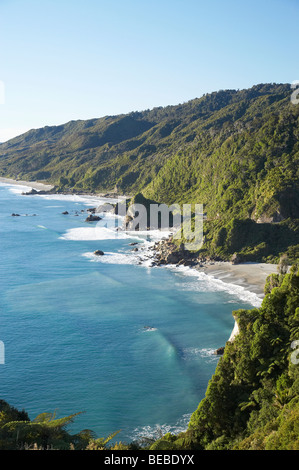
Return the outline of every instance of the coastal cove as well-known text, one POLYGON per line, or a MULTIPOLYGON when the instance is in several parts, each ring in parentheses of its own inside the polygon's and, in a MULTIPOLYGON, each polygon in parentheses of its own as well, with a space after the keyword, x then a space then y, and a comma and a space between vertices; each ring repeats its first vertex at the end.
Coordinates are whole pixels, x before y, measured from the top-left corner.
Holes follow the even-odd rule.
POLYGON ((202 269, 174 265, 151 267, 151 248, 161 234, 138 235, 116 232, 118 218, 109 214, 102 214, 102 220, 95 224, 85 222, 88 207, 105 202, 97 196, 56 194, 23 196, 22 192, 29 188, 42 189, 41 183, 7 182, 2 180, 0 185, 1 223, 1 327, 0 338, 6 346, 6 362, 0 367, 1 397, 14 406, 26 409, 32 418, 43 411, 53 412, 56 408, 59 415, 84 411, 73 424, 74 430, 91 429, 99 436, 104 436, 121 429, 119 438, 126 441, 146 436, 157 437, 158 430, 176 432, 186 429, 191 414, 204 396, 208 382, 214 372, 218 358, 212 353, 227 342, 234 327, 233 310, 259 306, 263 297, 263 288, 267 275, 276 272, 276 265, 254 264, 207 263, 202 269), (98 257, 93 253, 100 248, 105 256, 98 257), (139 251, 133 251, 132 243, 137 243, 139 251), (21 217, 11 217, 11 213, 19 213, 21 217))

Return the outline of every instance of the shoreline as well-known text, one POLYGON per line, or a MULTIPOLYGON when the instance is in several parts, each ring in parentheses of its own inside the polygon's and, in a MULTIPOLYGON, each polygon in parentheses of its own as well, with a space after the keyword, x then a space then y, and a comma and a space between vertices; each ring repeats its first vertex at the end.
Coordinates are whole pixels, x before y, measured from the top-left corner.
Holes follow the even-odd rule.
MULTIPOLYGON (((277 265, 265 263, 251 262, 236 264, 232 264, 227 261, 208 261, 200 266, 189 266, 192 271, 195 270, 200 273, 203 273, 215 279, 227 284, 239 286, 245 290, 257 295, 262 300, 264 296, 264 288, 266 280, 269 275, 277 272, 277 265)), ((49 184, 33 181, 16 180, 9 178, 0 177, 0 183, 11 185, 22 186, 34 189, 37 191, 50 191, 55 187, 49 184)), ((99 194, 93 193, 92 195, 97 198, 111 197, 110 193, 104 194, 99 194)), ((76 193, 75 195, 88 197, 92 194, 87 193, 85 194, 76 193)), ((167 263, 168 266, 176 268, 176 263, 167 263)), ((53 193, 53 195, 64 195, 59 193, 53 193)), ((149 257, 154 261, 155 255, 149 257)), ((117 196, 121 198, 125 196, 117 196)), ((149 251, 146 255, 150 255, 149 251)), ((161 232, 161 239, 163 235, 161 232)))
POLYGON ((0 183, 11 185, 23 186, 37 190, 46 191, 51 191, 54 187, 53 185, 49 184, 32 181, 16 180, 9 178, 0 177, 0 183))
POLYGON ((216 262, 207 265, 199 269, 204 273, 217 279, 229 284, 234 284, 244 288, 244 289, 256 294, 262 300, 264 296, 264 288, 267 277, 271 274, 277 274, 277 264, 273 264, 253 262, 234 264, 234 265, 229 262, 222 261, 216 262))
POLYGON ((37 191, 49 192, 51 194, 65 195, 84 196, 89 196, 97 198, 101 198, 106 197, 104 198, 110 199, 110 198, 123 200, 124 199, 130 199, 133 197, 129 195, 123 195, 111 192, 101 193, 94 192, 90 191, 85 191, 75 192, 71 191, 53 192, 55 186, 49 183, 45 182, 44 183, 35 181, 15 180, 11 178, 0 177, 0 183, 11 185, 21 186, 28 187, 29 190, 33 189, 37 191))
POLYGON ((154 244, 153 266, 167 266, 176 268, 185 267, 189 269, 193 272, 201 273, 218 282, 218 286, 223 286, 224 290, 229 290, 229 286, 234 287, 242 296, 245 291, 250 293, 255 305, 261 303, 265 295, 264 289, 267 278, 269 275, 278 273, 277 264, 258 262, 247 262, 233 263, 229 261, 219 260, 214 260, 209 258, 205 259, 200 255, 193 254, 185 250, 181 247, 179 248, 175 245, 170 237, 168 240, 164 240, 154 244))

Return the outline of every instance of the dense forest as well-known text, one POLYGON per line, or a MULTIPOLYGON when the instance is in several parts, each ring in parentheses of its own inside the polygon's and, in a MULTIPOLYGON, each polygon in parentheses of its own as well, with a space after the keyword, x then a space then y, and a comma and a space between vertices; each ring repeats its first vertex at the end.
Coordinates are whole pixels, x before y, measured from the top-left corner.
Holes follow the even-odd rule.
POLYGON ((236 253, 242 261, 254 261, 277 262, 281 254, 286 254, 293 263, 299 256, 299 186, 298 182, 299 136, 299 107, 290 102, 291 88, 286 84, 261 84, 245 90, 225 90, 212 93, 179 105, 84 121, 73 121, 63 125, 32 130, 0 145, 0 176, 18 179, 45 181, 55 184, 55 191, 68 191, 115 192, 132 196, 140 193, 151 201, 168 204, 203 203, 206 215, 203 255, 226 260, 236 253))
POLYGON ((284 262, 293 265, 290 272, 269 276, 265 288, 265 297, 260 308, 232 312, 240 331, 234 340, 226 343, 224 352, 210 381, 204 398, 192 415, 188 429, 179 435, 167 434, 152 442, 115 443, 115 436, 97 438, 90 429, 73 435, 67 429, 77 415, 59 418, 52 413, 43 413, 31 420, 25 410, 20 411, 0 399, 0 449, 126 449, 269 450, 274 449, 299 450, 299 354, 297 345, 299 336, 299 179, 299 107, 290 102, 291 88, 286 84, 259 84, 247 90, 225 90, 209 94, 179 105, 84 121, 73 121, 63 125, 33 130, 0 145, 0 175, 4 177, 53 183, 55 192, 106 192, 129 195, 133 200, 171 204, 198 203, 204 205, 204 244, 199 254, 213 259, 228 260, 235 256, 240 261, 284 262))
POLYGON ((25 411, 19 411, 0 399, 0 449, 23 449, 126 450, 275 450, 299 450, 299 276, 298 265, 294 265, 289 273, 269 276, 265 288, 265 296, 261 307, 250 310, 241 309, 232 313, 239 327, 239 332, 233 340, 226 343, 223 356, 219 360, 214 374, 209 382, 205 397, 193 413, 187 430, 179 435, 166 434, 155 441, 143 440, 131 443, 115 442, 117 432, 111 436, 97 438, 91 430, 83 430, 76 434, 72 434, 66 429, 78 413, 67 417, 59 418, 53 413, 43 413, 31 420, 25 411))
POLYGON ((299 450, 299 304, 299 277, 298 266, 294 265, 289 274, 269 276, 265 288, 266 295, 260 308, 234 311, 233 315, 239 327, 239 332, 233 341, 226 343, 224 353, 217 365, 216 371, 209 383, 205 397, 191 417, 188 430, 178 436, 166 435, 151 446, 152 449, 174 449, 223 450, 299 450))

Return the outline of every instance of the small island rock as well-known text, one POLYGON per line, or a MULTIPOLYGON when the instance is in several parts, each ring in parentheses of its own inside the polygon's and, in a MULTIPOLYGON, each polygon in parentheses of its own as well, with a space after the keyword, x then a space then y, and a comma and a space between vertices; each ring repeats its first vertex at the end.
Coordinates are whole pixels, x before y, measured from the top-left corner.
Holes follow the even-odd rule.
POLYGON ((92 215, 90 215, 84 220, 87 222, 96 221, 100 221, 101 219, 101 217, 92 215))
POLYGON ((98 256, 103 256, 104 254, 104 252, 100 250, 97 250, 93 253, 98 256))

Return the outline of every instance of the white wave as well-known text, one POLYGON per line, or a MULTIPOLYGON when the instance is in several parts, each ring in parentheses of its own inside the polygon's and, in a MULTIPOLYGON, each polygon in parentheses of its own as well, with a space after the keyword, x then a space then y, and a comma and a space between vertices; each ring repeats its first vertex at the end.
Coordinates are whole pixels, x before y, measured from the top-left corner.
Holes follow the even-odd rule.
MULTIPOLYGON (((56 200, 68 202, 82 203, 87 206, 93 206, 95 207, 99 205, 103 204, 108 201, 107 200, 103 198, 84 195, 80 195, 54 194, 37 194, 33 196, 35 197, 39 197, 48 200, 56 200)), ((109 200, 112 204, 116 201, 109 200)))
MULTIPOLYGON (((186 275, 195 277, 197 281, 191 282, 189 286, 189 290, 197 290, 201 291, 210 292, 224 291, 232 295, 245 302, 250 304, 255 307, 261 307, 262 299, 255 293, 248 290, 242 286, 234 283, 228 283, 214 277, 210 274, 207 274, 196 269, 184 266, 177 267, 173 265, 165 265, 164 267, 186 275), (201 281, 200 283, 196 282, 201 281)), ((188 288, 188 284, 184 289, 188 288)))
POLYGON ((22 194, 23 192, 27 192, 31 190, 32 188, 33 187, 22 185, 5 185, 8 186, 9 191, 15 194, 22 194))
POLYGON ((61 239, 79 241, 103 240, 122 239, 129 239, 133 238, 129 236, 124 232, 115 230, 97 225, 93 225, 95 226, 73 228, 68 230, 60 237, 61 239))
POLYGON ((142 332, 148 332, 157 331, 157 328, 153 327, 145 326, 144 328, 143 326, 142 332))
POLYGON ((130 235, 134 235, 134 234, 141 238, 144 238, 149 239, 150 244, 154 244, 154 242, 162 240, 164 238, 168 238, 171 232, 159 230, 157 228, 157 230, 137 231, 126 231, 126 233, 130 235))
POLYGON ((122 252, 106 252, 104 256, 98 256, 91 252, 85 252, 82 256, 89 258, 91 262, 96 262, 110 264, 124 264, 137 265, 145 267, 151 267, 153 262, 152 256, 149 250, 150 243, 144 242, 138 244, 138 251, 136 252, 130 250, 122 252))
POLYGON ((190 422, 191 414, 184 414, 174 425, 162 424, 157 424, 153 426, 142 426, 134 429, 130 437, 132 440, 147 439, 153 439, 157 440, 167 433, 170 433, 176 435, 187 430, 189 422, 190 422))
POLYGON ((98 262, 108 264, 127 264, 138 265, 140 262, 137 256, 132 255, 134 254, 128 253, 121 253, 105 252, 105 254, 101 256, 95 255, 95 254, 91 252, 87 252, 82 255, 83 256, 87 258, 92 262, 98 262))
POLYGON ((215 361, 213 360, 215 360, 219 359, 219 355, 215 355, 215 349, 207 348, 198 348, 192 347, 194 348, 187 348, 183 349, 182 354, 183 359, 205 358, 215 361))

